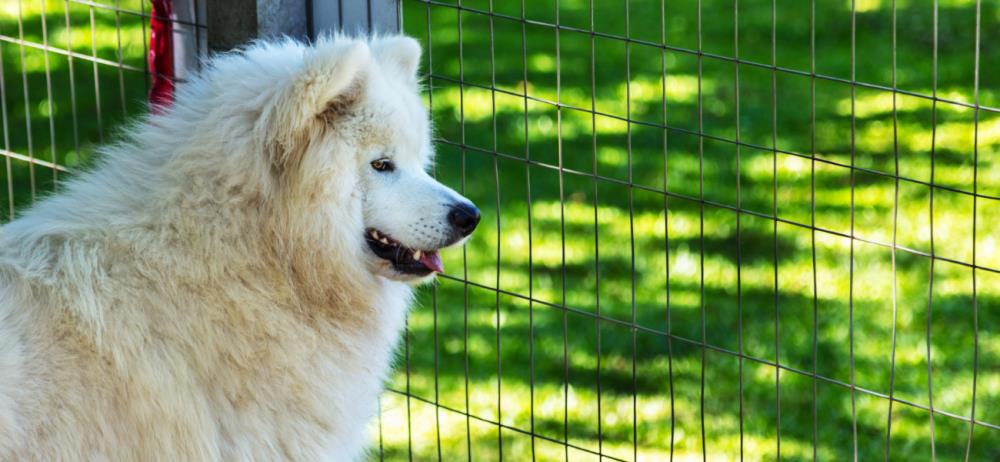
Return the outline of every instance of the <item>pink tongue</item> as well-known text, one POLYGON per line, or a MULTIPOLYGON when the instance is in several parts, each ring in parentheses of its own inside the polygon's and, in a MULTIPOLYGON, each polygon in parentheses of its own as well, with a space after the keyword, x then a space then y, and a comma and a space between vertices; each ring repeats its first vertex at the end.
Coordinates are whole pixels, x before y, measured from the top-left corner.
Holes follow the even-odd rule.
POLYGON ((437 252, 433 251, 434 252, 423 252, 419 261, 426 267, 431 270, 439 273, 443 273, 444 269, 443 264, 437 252))

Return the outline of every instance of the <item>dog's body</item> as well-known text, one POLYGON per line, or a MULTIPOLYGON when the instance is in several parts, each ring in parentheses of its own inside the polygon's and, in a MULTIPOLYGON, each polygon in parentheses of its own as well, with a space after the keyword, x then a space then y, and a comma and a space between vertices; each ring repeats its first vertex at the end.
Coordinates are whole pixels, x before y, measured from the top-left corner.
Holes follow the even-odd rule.
POLYGON ((354 460, 366 447, 365 429, 386 376, 414 283, 441 269, 435 251, 469 234, 414 232, 453 220, 454 211, 436 209, 463 201, 453 192, 429 180, 424 171, 430 157, 429 128, 414 78, 420 48, 410 39, 391 37, 368 42, 345 38, 323 39, 313 48, 289 42, 259 44, 217 60, 203 78, 183 88, 174 107, 131 128, 120 144, 105 150, 102 163, 17 220, 0 229, 0 460, 354 460), (398 204, 390 201, 409 194, 414 202, 398 204))

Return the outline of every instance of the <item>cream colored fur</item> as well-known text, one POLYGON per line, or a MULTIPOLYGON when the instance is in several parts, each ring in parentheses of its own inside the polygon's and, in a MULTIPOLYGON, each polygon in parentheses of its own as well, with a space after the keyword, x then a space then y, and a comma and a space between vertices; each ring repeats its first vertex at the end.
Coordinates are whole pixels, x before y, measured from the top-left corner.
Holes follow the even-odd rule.
POLYGON ((388 215, 406 205, 367 203, 370 160, 388 153, 401 168, 422 171, 430 161, 429 126, 414 77, 420 48, 412 39, 391 36, 366 41, 335 36, 308 46, 289 41, 258 43, 238 53, 216 57, 202 77, 181 86, 175 106, 131 126, 118 144, 105 149, 99 165, 0 230, 0 460, 357 460, 366 448, 365 425, 375 409, 411 296, 411 288, 368 251, 364 243, 365 222, 382 207, 388 215))

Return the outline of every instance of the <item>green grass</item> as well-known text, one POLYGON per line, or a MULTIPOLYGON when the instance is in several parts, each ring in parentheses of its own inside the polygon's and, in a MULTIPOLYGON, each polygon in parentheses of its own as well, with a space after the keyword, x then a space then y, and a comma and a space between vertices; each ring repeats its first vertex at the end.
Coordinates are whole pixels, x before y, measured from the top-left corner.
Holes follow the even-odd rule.
MULTIPOLYGON (((528 23, 442 6, 404 0, 404 28, 432 51, 423 66, 438 135, 438 178, 462 190, 482 207, 485 219, 464 253, 452 250, 444 258, 450 274, 474 285, 446 278, 424 294, 411 318, 405 359, 391 387, 455 410, 549 438, 624 459, 663 460, 673 451, 677 459, 700 459, 703 445, 710 460, 740 457, 740 363, 731 351, 850 384, 851 312, 853 307, 854 382, 867 390, 889 395, 893 317, 893 253, 886 247, 855 240, 852 291, 850 239, 827 232, 810 233, 809 224, 841 234, 851 234, 851 85, 823 79, 815 81, 815 126, 812 122, 810 78, 751 65, 739 65, 739 111, 736 105, 736 65, 710 56, 700 60, 687 50, 698 49, 696 2, 667 2, 666 51, 647 42, 661 43, 660 2, 630 1, 628 31, 622 2, 594 2, 597 33, 635 39, 632 43, 565 29, 556 34, 554 2, 526 2, 528 23)), ((896 96, 897 148, 893 146, 893 96, 889 91, 857 87, 853 112, 856 122, 854 189, 854 235, 868 241, 892 244, 895 214, 897 244, 924 253, 931 253, 932 101, 907 95, 896 96), (902 182, 895 183, 897 151, 902 182)), ((931 368, 935 408, 968 417, 972 402, 972 270, 940 260, 931 268, 930 259, 903 250, 896 253, 896 350, 894 396, 928 406, 926 345, 929 295, 931 368)), ((531 455, 531 437, 452 412, 391 392, 383 402, 382 444, 391 459, 415 458, 432 460, 440 450, 445 460, 497 460, 501 435, 505 458, 522 461, 531 455)), ((780 421, 773 366, 747 359, 742 364, 744 456, 749 459, 776 459, 779 432, 783 459, 811 459, 813 443, 813 379, 785 369, 780 374, 780 421)), ((972 196, 973 180, 974 110, 938 103, 933 172, 934 190, 934 254, 961 262, 973 262, 972 196)), ((943 98, 973 103, 974 3, 941 1, 938 92, 943 98)), ((995 422, 1000 391, 1000 292, 996 273, 977 272, 979 328, 977 419, 995 422)), ((931 3, 898 1, 898 87, 919 94, 932 93, 931 3)), ((892 86, 890 2, 858 1, 857 80, 883 86, 892 86)), ((849 461, 853 453, 851 389, 820 380, 815 384, 818 457, 849 461)), ((817 1, 816 73, 850 79, 850 2, 817 1)), ((777 3, 776 65, 805 73, 810 72, 809 1, 777 3)), ((899 460, 930 459, 929 413, 896 402, 892 410, 891 456, 899 460)), ((772 63, 770 1, 741 1, 739 7, 739 58, 761 64, 772 63)), ((865 460, 884 457, 889 406, 885 399, 858 392, 855 399, 859 456, 865 460)), ((995 195, 1000 188, 1000 115, 979 111, 978 193, 995 195)), ((702 48, 709 54, 733 57, 733 2, 702 1, 702 48)), ((993 267, 1000 263, 993 226, 1000 217, 1000 202, 981 198, 977 200, 976 264, 993 267)), ((938 415, 933 423, 936 454, 943 459, 964 458, 969 425, 938 415)), ((589 30, 588 1, 559 1, 559 24, 589 30)), ((977 428, 971 460, 998 458, 1000 432, 977 428)), ((996 106, 1000 80, 986 71, 980 75, 980 103, 996 106)), ((996 38, 1000 9, 983 4, 982 42, 996 38)), ((536 458, 561 461, 566 455, 561 444, 534 439, 536 458)), ((496 13, 521 18, 521 2, 493 2, 496 13)), ((1000 53, 983 46, 980 66, 1000 62, 1000 53)), ((463 7, 488 12, 488 1, 464 1, 463 7)), ((571 449, 569 460, 598 459, 571 449)))
MULTIPOLYGON (((116 127, 129 117, 144 112, 148 77, 141 71, 125 70, 106 64, 94 64, 94 58, 143 70, 145 59, 143 34, 149 31, 140 17, 71 2, 21 0, 4 2, 0 7, 0 47, 6 116, 3 149, 44 162, 53 162, 71 169, 86 164, 101 142, 113 139, 116 127), (19 38, 36 45, 46 43, 52 48, 72 51, 85 57, 68 58, 64 53, 48 53, 36 47, 18 45, 19 38), (68 14, 70 27, 65 27, 68 14)), ((39 164, 18 160, 12 160, 0 169, 0 219, 5 221, 43 194, 56 188, 61 173, 39 164)), ((119 1, 122 9, 140 11, 140 0, 119 1)))
MULTIPOLYGON (((565 29, 556 34, 554 2, 526 2, 529 25, 499 17, 484 14, 403 0, 404 29, 427 47, 423 69, 438 138, 436 176, 474 200, 483 209, 483 223, 467 246, 444 254, 448 276, 420 293, 391 388, 414 396, 387 391, 373 437, 387 459, 499 460, 500 443, 505 459, 575 460, 597 460, 588 450, 623 459, 664 460, 672 453, 679 460, 739 458, 741 443, 740 386, 742 382, 742 447, 746 460, 771 460, 781 458, 812 459, 813 446, 823 460, 850 460, 854 453, 853 422, 857 420, 857 450, 861 460, 884 459, 889 408, 887 399, 839 385, 852 381, 865 390, 928 406, 928 348, 935 409, 961 416, 971 415, 975 339, 978 333, 976 420, 1000 424, 1000 273, 976 271, 960 264, 918 255, 929 252, 960 263, 1000 268, 1000 201, 983 197, 972 201, 974 166, 980 195, 1000 196, 1000 113, 979 111, 967 107, 897 94, 866 87, 851 85, 827 79, 810 80, 810 2, 777 1, 776 57, 771 58, 771 3, 763 0, 739 1, 739 59, 807 73, 796 75, 741 63, 737 109, 736 64, 713 56, 734 57, 734 15, 731 1, 702 0, 701 59, 688 51, 699 48, 696 1, 667 2, 665 37, 669 50, 648 45, 661 42, 660 2, 631 0, 627 32, 622 3, 596 0, 595 29, 603 35, 633 37, 633 43, 565 29), (890 390, 893 326, 896 333, 894 382, 890 390), (978 332, 973 330, 973 296, 978 314, 978 332), (837 383, 809 378, 812 371, 837 383)), ((26 119, 31 120, 33 156, 73 167, 88 160, 99 137, 92 66, 74 59, 80 149, 73 139, 67 60, 50 53, 56 149, 51 147, 43 52, 1 41, 11 151, 27 155, 26 119), (22 68, 30 90, 25 111, 22 68)), ((940 0, 937 92, 942 98, 973 104, 975 1, 940 0)), ((897 86, 909 93, 933 92, 931 1, 897 0, 897 86)), ((892 86, 891 1, 857 0, 856 80, 880 86, 892 86)), ((816 73, 849 81, 852 74, 850 1, 816 0, 816 73)), ((895 402, 889 447, 893 460, 928 460, 932 441, 929 413, 918 408, 895 402)), ((142 110, 145 76, 124 72, 124 112, 116 68, 98 65, 104 138, 123 119, 142 110)), ((1000 7, 982 2, 979 103, 1000 107, 1000 49, 1000 7)), ((936 456, 942 460, 964 460, 970 425, 939 413, 933 419, 936 456)), ((11 183, 15 210, 32 202, 28 164, 12 159, 12 173, 0 168, 1 184, 11 183)), ((123 57, 130 65, 142 67, 142 24, 123 15, 123 57)), ((1000 431, 976 427, 969 460, 1000 459, 1000 431)), ((115 15, 96 10, 98 55, 116 62, 115 15)), ((569 28, 590 29, 587 0, 561 0, 557 20, 569 28)), ((91 55, 88 9, 72 4, 73 49, 91 55)), ((63 4, 49 2, 49 42, 65 48, 63 4)), ((17 37, 17 10, 5 4, 0 10, 0 34, 17 37)), ((40 9, 24 12, 26 39, 41 42, 40 9)), ((51 170, 35 165, 36 193, 52 189, 51 170)), ((493 2, 498 14, 521 17, 520 2, 493 2)), ((467 0, 462 6, 486 11, 488 0, 467 0)))

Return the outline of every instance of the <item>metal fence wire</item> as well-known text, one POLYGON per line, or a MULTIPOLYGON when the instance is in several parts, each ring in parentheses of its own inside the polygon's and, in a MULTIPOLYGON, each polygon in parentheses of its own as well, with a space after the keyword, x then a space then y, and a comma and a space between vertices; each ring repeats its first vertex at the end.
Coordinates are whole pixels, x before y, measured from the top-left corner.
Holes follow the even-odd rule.
POLYGON ((480 204, 484 223, 462 253, 452 252, 444 275, 411 315, 400 369, 382 403, 377 459, 395 460, 816 460, 997 460, 1000 456, 1000 257, 996 229, 1000 215, 1000 78, 986 70, 1000 63, 1000 52, 983 45, 1000 40, 1000 10, 995 2, 874 0, 492 1, 402 0, 402 28, 424 43, 425 93, 436 126, 437 176, 480 204))
MULTIPOLYGON (((978 0, 548 0, 403 0, 396 4, 380 0, 365 5, 368 24, 385 22, 386 11, 424 45, 424 94, 435 124, 436 177, 476 201, 484 220, 466 247, 443 254, 447 273, 418 295, 400 349, 400 359, 373 426, 371 460, 1000 460, 1000 160, 1000 75, 989 70, 999 65, 1000 4, 978 0)), ((0 104, 3 127, 0 222, 9 220, 90 158, 123 119, 141 112, 157 79, 181 80, 206 50, 204 8, 197 0, 172 1, 173 17, 155 14, 144 0, 4 0, 0 5, 0 104), (163 76, 149 71, 149 27, 158 19, 171 26, 176 76, 163 76)), ((322 13, 342 17, 359 2, 342 0, 322 13)))
POLYGON ((5 187, 0 195, 0 223, 15 218, 17 209, 29 206, 41 195, 57 190, 61 176, 87 164, 100 144, 113 138, 114 129, 129 117, 145 112, 148 94, 160 92, 169 98, 171 85, 198 68, 198 57, 206 52, 204 10, 197 0, 118 0, 110 1, 70 0, 4 0, 0 5, 0 103, 3 127, 2 157, 4 163, 0 178, 5 187), (170 75, 150 71, 149 55, 151 26, 171 35, 169 54, 174 72, 170 75))

